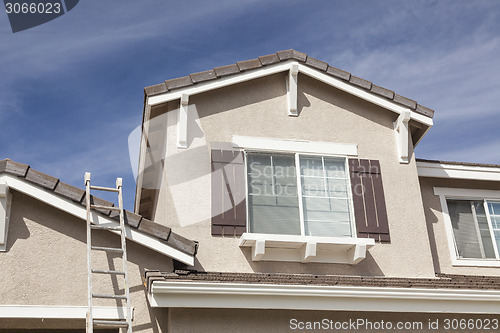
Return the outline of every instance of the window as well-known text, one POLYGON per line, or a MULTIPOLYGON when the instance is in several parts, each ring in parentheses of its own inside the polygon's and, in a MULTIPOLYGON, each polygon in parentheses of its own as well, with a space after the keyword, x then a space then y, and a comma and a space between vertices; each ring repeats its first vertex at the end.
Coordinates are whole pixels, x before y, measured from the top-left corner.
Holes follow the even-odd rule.
POLYGON ((457 258, 462 259, 494 259, 499 260, 500 238, 500 201, 480 200, 469 200, 447 199, 446 201, 454 238, 457 258))
POLYGON ((250 151, 246 153, 247 168, 248 212, 249 232, 254 233, 311 236, 342 237, 351 237, 355 234, 353 221, 351 192, 346 162, 346 158, 293 153, 266 153, 250 151))

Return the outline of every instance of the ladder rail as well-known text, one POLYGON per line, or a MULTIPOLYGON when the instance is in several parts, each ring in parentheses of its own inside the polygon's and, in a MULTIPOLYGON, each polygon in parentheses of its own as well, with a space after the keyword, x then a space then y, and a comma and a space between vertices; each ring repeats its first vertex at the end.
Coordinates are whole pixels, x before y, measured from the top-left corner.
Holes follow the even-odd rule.
POLYGON ((88 284, 88 305, 86 329, 86 333, 93 333, 94 329, 94 325, 97 326, 120 327, 127 328, 127 333, 132 333, 132 316, 130 300, 127 260, 125 223, 124 218, 122 191, 122 178, 117 178, 116 183, 116 188, 112 188, 90 185, 90 173, 86 171, 85 175, 86 201, 87 237, 87 262, 88 284), (93 298, 99 298, 122 299, 126 301, 126 314, 123 321, 103 320, 95 320, 93 316, 93 298), (92 274, 106 274, 119 275, 123 276, 125 285, 125 295, 113 295, 93 294, 92 287, 92 274), (91 256, 92 250, 121 252, 122 258, 123 271, 109 270, 96 270, 91 268, 91 256), (121 248, 115 248, 92 246, 92 238, 91 234, 93 229, 110 230, 120 230, 120 236, 121 248), (120 227, 105 226, 97 225, 91 222, 91 209, 102 209, 119 211, 120 227), (119 207, 110 207, 95 205, 91 204, 90 196, 90 190, 95 190, 113 192, 117 192, 119 207))
POLYGON ((116 186, 119 190, 118 195, 119 206, 120 210, 119 215, 120 213, 120 224, 122 229, 121 236, 121 242, 123 251, 122 254, 123 272, 125 272, 124 278, 125 282, 126 309, 126 316, 128 324, 127 332, 132 333, 131 316, 130 296, 129 289, 128 272, 126 244, 126 236, 125 232, 123 204, 122 191, 122 178, 118 178, 116 182, 116 186))
POLYGON ((86 172, 84 177, 85 181, 86 193, 86 212, 87 246, 87 261, 88 291, 88 307, 86 327, 86 333, 93 333, 93 321, 92 302, 92 283, 91 260, 91 233, 90 210, 90 173, 86 172))

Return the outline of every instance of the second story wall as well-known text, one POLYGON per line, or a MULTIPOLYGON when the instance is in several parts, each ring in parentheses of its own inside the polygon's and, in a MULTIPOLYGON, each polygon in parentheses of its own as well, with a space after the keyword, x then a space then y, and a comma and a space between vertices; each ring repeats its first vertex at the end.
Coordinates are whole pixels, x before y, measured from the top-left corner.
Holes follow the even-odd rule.
POLYGON ((177 149, 177 132, 178 102, 162 106, 166 135, 166 142, 162 173, 158 181, 158 193, 154 202, 154 221, 172 227, 175 232, 199 242, 197 269, 209 271, 306 273, 315 274, 346 274, 415 277, 434 277, 434 271, 416 167, 411 148, 411 159, 409 164, 399 164, 393 124, 399 115, 301 74, 298 77, 298 118, 287 115, 287 93, 284 74, 277 74, 189 97, 188 149, 177 149), (366 258, 356 265, 311 263, 261 262, 252 261, 250 249, 238 247, 239 237, 216 237, 211 235, 211 149, 221 149, 232 148, 232 135, 289 140, 304 140, 357 145, 358 158, 376 160, 380 162, 390 233, 390 243, 376 243, 368 252, 366 258))

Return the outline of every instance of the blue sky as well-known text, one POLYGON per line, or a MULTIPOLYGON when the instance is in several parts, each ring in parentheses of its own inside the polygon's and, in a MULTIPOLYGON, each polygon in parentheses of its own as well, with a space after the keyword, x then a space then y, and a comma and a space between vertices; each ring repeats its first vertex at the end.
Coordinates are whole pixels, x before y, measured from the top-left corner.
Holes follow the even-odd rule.
POLYGON ((73 10, 54 21, 16 34, 12 34, 5 11, 0 14, 0 159, 10 158, 82 188, 84 171, 92 171, 95 184, 113 184, 116 177, 124 177, 125 208, 133 209, 135 184, 128 154, 128 135, 142 122, 143 88, 173 78, 291 48, 298 50, 401 94, 435 110, 435 125, 417 148, 417 156, 423 158, 500 164, 500 1, 262 1, 258 0, 228 1, 118 1, 82 0, 73 10))

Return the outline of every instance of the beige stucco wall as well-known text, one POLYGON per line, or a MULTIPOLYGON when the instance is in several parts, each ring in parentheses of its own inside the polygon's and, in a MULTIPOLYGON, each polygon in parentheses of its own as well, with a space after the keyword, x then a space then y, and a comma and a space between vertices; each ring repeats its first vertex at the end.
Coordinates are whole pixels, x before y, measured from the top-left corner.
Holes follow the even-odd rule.
MULTIPOLYGON (((272 310, 248 310, 226 309, 184 309, 178 308, 169 310, 171 332, 182 333, 207 333, 236 332, 240 333, 269 332, 350 332, 436 332, 455 331, 444 329, 446 319, 469 320, 499 319, 496 315, 435 314, 425 313, 352 312, 272 310), (349 322, 350 320, 355 323, 359 320, 365 320, 359 326, 354 329, 335 329, 335 322, 349 322), (321 322, 326 318, 326 325, 324 329, 299 330, 299 327, 306 327, 307 323, 321 322), (398 323, 409 325, 410 329, 396 330, 398 323), (389 321, 394 329, 376 329, 377 325, 386 325, 381 327, 387 328, 389 321), (430 322, 434 328, 437 323, 439 329, 429 329, 430 322), (304 326, 298 326, 301 321, 304 326), (333 330, 328 326, 333 324, 333 330)), ((484 330, 460 329, 459 332, 484 332, 484 330)))
POLYGON ((439 196, 434 195, 434 187, 473 189, 494 190, 500 191, 500 182, 494 182, 467 180, 431 178, 421 177, 420 181, 430 242, 434 261, 435 271, 439 273, 481 275, 500 275, 500 268, 482 267, 470 267, 452 266, 450 248, 454 244, 449 244, 447 237, 439 196))
POLYGON ((434 276, 415 162, 412 157, 410 164, 399 164, 393 125, 398 115, 303 75, 299 75, 298 107, 301 114, 297 117, 287 116, 285 75, 282 73, 190 97, 188 139, 189 149, 176 148, 177 130, 177 110, 167 112, 167 141, 165 165, 154 218, 156 222, 170 226, 177 233, 200 242, 197 268, 209 271, 253 272, 272 272, 401 276, 434 276), (249 249, 239 249, 237 237, 212 237, 210 231, 210 148, 230 147, 232 135, 358 144, 359 158, 380 160, 390 226, 391 244, 376 244, 370 251, 366 259, 354 266, 335 264, 308 264, 273 262, 251 262, 249 249))
MULTIPOLYGON (((0 305, 82 305, 87 306, 87 279, 86 234, 85 222, 23 194, 13 191, 11 213, 6 252, 0 252, 0 273, 2 283, 0 287, 0 305)), ((145 269, 172 270, 171 259, 128 240, 127 245, 128 263, 131 303, 134 308, 134 332, 166 332, 167 314, 166 309, 150 309, 147 305, 146 293, 142 278, 145 269)), ((85 328, 85 320, 70 321, 48 320, 22 320, 0 319, 0 328, 85 328)), ((94 293, 109 294, 122 293, 123 278, 104 275, 94 279, 94 293)), ((93 268, 109 269, 113 267, 121 271, 121 257, 112 254, 108 257, 102 252, 100 256, 93 253, 93 268)), ((93 231, 93 245, 120 247, 120 237, 105 231, 93 231)), ((97 304, 113 306, 117 304, 112 300, 97 304)))

